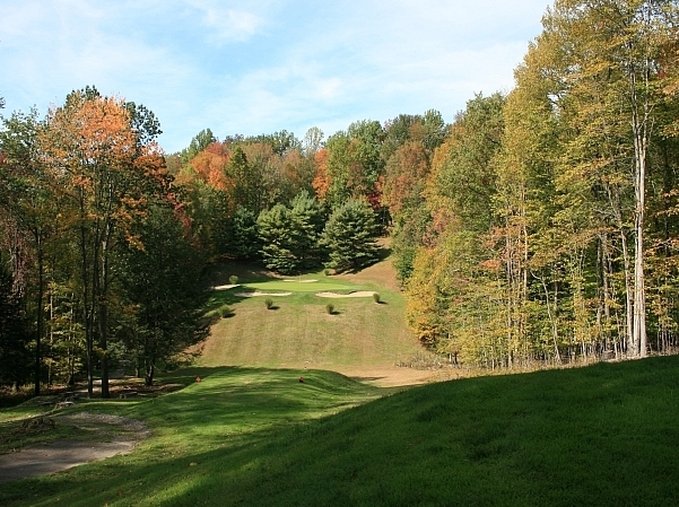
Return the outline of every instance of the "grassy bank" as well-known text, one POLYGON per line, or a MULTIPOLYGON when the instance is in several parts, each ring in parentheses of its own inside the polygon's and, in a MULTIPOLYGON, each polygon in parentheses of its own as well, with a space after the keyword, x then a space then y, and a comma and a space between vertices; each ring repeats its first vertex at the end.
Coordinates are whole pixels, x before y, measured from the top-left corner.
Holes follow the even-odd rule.
POLYGON ((668 357, 618 364, 602 364, 587 368, 465 380, 416 388, 370 402, 385 392, 331 373, 257 369, 216 369, 198 384, 153 400, 92 403, 92 407, 147 421, 154 435, 132 454, 81 467, 55 476, 0 486, 1 505, 530 505, 676 505, 679 500, 676 485, 679 475, 679 357, 668 357))
POLYGON ((416 339, 407 328, 404 316, 404 298, 398 291, 368 280, 356 281, 319 272, 289 279, 267 279, 261 274, 254 275, 241 271, 239 278, 240 286, 229 290, 214 291, 209 308, 217 308, 227 303, 233 312, 228 318, 220 319, 212 328, 210 337, 202 346, 202 353, 197 362, 203 366, 225 365, 328 369, 340 371, 348 367, 392 366, 417 354, 420 349, 416 339), (267 309, 264 302, 265 297, 244 297, 253 291, 290 293, 286 296, 273 298, 274 310, 267 309), (347 294, 356 291, 366 291, 367 297, 334 299, 319 297, 317 293, 328 292, 347 294), (370 295, 371 291, 380 293, 381 304, 377 304, 370 295), (334 312, 328 313, 327 304, 333 304, 334 312))

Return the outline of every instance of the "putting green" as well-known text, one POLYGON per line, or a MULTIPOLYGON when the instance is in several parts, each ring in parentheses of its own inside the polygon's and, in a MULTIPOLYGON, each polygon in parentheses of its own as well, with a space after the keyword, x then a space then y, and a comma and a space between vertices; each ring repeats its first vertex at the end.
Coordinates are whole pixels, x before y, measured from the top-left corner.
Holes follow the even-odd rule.
POLYGON ((289 292, 338 292, 336 291, 345 292, 358 290, 362 288, 349 282, 331 280, 307 281, 301 279, 299 280, 273 280, 264 282, 250 283, 243 284, 238 288, 240 291, 249 290, 264 292, 278 291, 289 292))

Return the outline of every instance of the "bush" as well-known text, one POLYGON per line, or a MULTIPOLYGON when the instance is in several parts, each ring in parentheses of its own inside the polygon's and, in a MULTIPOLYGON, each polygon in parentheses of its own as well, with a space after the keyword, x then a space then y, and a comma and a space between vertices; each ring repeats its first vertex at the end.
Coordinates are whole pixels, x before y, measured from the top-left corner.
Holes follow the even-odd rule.
POLYGON ((274 303, 273 299, 269 298, 266 298, 264 302, 267 309, 272 310, 270 309, 274 309, 274 303))
POLYGON ((328 303, 325 308, 326 308, 326 312, 330 315, 334 315, 335 313, 335 308, 333 304, 332 303, 328 303))
POLYGON ((229 278, 229 282, 231 285, 235 285, 238 284, 239 278, 237 275, 231 275, 229 278))
POLYGON ((372 296, 375 303, 381 303, 381 299, 380 294, 375 292, 372 296))
POLYGON ((205 313, 204 317, 209 319, 224 318, 230 317, 233 313, 233 311, 229 305, 223 304, 217 308, 209 311, 205 313))

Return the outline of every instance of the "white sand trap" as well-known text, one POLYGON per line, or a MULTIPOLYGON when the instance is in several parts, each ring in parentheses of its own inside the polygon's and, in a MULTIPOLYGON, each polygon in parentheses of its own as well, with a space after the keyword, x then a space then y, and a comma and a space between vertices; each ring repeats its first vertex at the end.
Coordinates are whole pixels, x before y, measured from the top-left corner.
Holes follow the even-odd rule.
POLYGON ((229 290, 240 286, 242 284, 227 284, 225 285, 215 286, 213 289, 217 291, 229 290))
POLYGON ((235 295, 239 297, 247 297, 268 296, 288 296, 292 295, 292 292, 267 292, 255 291, 253 292, 246 292, 236 293, 235 295))
POLYGON ((316 279, 294 280, 296 279, 285 279, 282 281, 287 282, 307 283, 314 283, 319 281, 316 279))
POLYGON ((326 298, 355 298, 368 297, 372 297, 377 292, 371 291, 355 291, 348 294, 340 294, 332 292, 324 292, 316 293, 316 296, 326 298))

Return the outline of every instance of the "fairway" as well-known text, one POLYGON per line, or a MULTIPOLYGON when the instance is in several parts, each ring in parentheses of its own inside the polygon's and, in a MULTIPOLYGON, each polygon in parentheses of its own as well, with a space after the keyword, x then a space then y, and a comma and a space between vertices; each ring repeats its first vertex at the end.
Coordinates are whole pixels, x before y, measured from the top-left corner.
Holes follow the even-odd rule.
POLYGON ((350 376, 371 379, 383 385, 418 383, 431 376, 431 372, 397 367, 417 354, 422 349, 405 322, 405 300, 396 287, 391 260, 387 259, 366 270, 362 276, 329 276, 320 271, 299 277, 281 278, 249 274, 242 266, 234 265, 222 268, 223 279, 230 270, 240 274, 239 285, 213 291, 209 310, 226 304, 232 312, 228 317, 216 321, 207 340, 200 345, 196 363, 201 366, 236 366, 333 370, 350 376), (273 308, 267 308, 262 297, 247 297, 251 295, 274 296, 273 308), (379 293, 380 303, 376 303, 372 296, 379 293), (333 312, 327 311, 330 303, 333 312))

